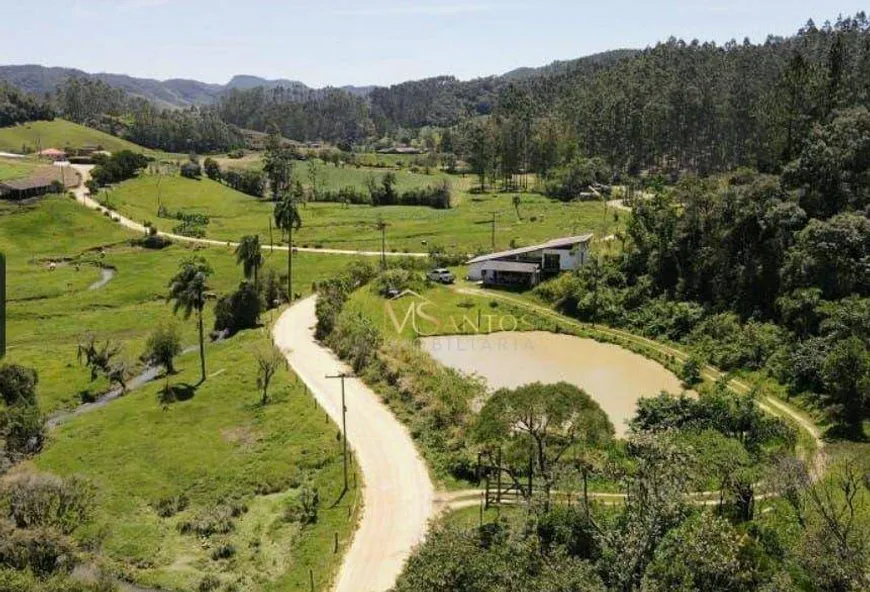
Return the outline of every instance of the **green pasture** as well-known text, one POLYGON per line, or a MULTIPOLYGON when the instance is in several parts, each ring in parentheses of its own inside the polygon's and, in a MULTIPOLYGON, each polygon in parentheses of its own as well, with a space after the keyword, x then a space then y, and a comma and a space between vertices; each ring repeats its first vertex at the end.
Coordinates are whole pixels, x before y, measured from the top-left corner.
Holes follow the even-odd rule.
MULTIPOLYGON (((492 221, 495 214, 495 249, 532 244, 561 236, 591 232, 600 237, 610 234, 621 228, 627 214, 608 208, 601 202, 559 202, 534 194, 521 194, 518 212, 513 203, 513 194, 502 193, 472 194, 457 188, 467 184, 469 179, 449 178, 454 185, 454 208, 447 210, 410 206, 389 206, 379 207, 330 203, 307 203, 300 208, 304 226, 293 235, 295 246, 366 250, 381 250, 381 233, 376 229, 379 219, 387 223, 385 235, 387 250, 397 252, 426 252, 436 244, 451 252, 470 253, 492 249, 492 221)), ((236 240, 246 234, 258 234, 267 242, 274 204, 235 191, 207 179, 195 181, 177 177, 143 175, 99 195, 119 212, 137 221, 150 220, 162 231, 171 231, 179 223, 176 219, 157 219, 158 200, 172 212, 205 214, 210 217, 206 237, 222 240, 236 240)), ((328 189, 350 184, 363 188, 367 176, 382 174, 356 169, 320 165, 328 189)), ((399 190, 416 184, 424 186, 440 182, 442 176, 398 173, 399 190)), ((273 240, 278 244, 281 233, 273 229, 273 240)))
MULTIPOLYGON (((207 346, 209 381, 197 387, 199 364, 197 352, 180 355, 172 381, 190 398, 164 406, 157 400, 163 379, 140 388, 102 408, 69 420, 50 433, 45 451, 18 470, 39 469, 62 475, 81 474, 97 486, 95 520, 75 535, 91 553, 84 559, 139 582, 169 590, 194 590, 207 573, 240 590, 308 590, 310 568, 319 588, 325 589, 342 557, 333 550, 336 533, 342 548, 348 545, 360 510, 356 490, 341 498, 341 457, 335 429, 290 371, 281 370, 273 382, 271 402, 263 408, 257 387, 254 351, 271 343, 266 329, 255 329, 207 346), (207 540, 181 533, 177 525, 229 499, 240 500, 249 510, 236 519, 232 532, 207 540), (318 489, 321 501, 317 523, 304 527, 285 518, 286 509, 306 481, 318 489), (162 499, 184 494, 190 506, 172 518, 159 518, 153 506, 162 499), (213 560, 212 552, 219 544, 233 547, 233 557, 213 560)), ((76 343, 87 332, 123 343, 123 354, 136 369, 148 334, 161 322, 178 322, 185 347, 196 344, 195 320, 176 319, 164 299, 167 282, 183 258, 196 254, 207 258, 216 270, 211 282, 216 294, 228 292, 242 279, 231 249, 174 245, 159 251, 131 246, 136 234, 64 197, 49 197, 27 206, 0 204, 0 248, 7 256, 8 362, 33 366, 39 373, 38 397, 43 412, 50 413, 80 405, 83 391, 95 396, 107 388, 104 378, 93 382, 76 358, 76 343), (100 266, 114 266, 118 275, 97 291, 87 288, 100 278, 100 266)), ((333 275, 351 259, 340 256, 297 254, 295 290, 307 294, 314 280, 333 275)), ((287 253, 266 254, 266 267, 284 271, 287 253)), ((277 311, 263 314, 265 324, 276 318, 277 311)), ((205 321, 210 328, 212 319, 210 307, 205 321)))
POLYGON ((309 567, 324 590, 341 557, 332 553, 336 533, 343 548, 349 544, 359 509, 358 488, 343 496, 341 449, 333 426, 289 371, 281 371, 274 380, 269 405, 261 405, 256 382, 254 350, 271 342, 268 333, 255 329, 209 347, 210 378, 197 388, 199 365, 195 355, 182 360, 172 382, 191 392, 193 397, 164 406, 157 400, 163 381, 152 383, 95 412, 75 418, 52 432, 47 448, 31 464, 37 469, 61 475, 82 475, 97 487, 95 519, 75 535, 87 546, 97 546, 96 562, 145 585, 171 590, 194 590, 208 573, 241 590, 307 591, 309 567), (204 538, 182 533, 179 525, 231 500, 243 504, 248 510, 235 519, 231 532, 204 538), (286 510, 304 482, 316 487, 321 500, 316 523, 305 526, 286 518, 286 510), (161 517, 155 510, 158 501, 184 495, 189 505, 175 516, 161 517), (231 558, 215 560, 211 553, 221 544, 235 550, 231 558))
POLYGON ((25 159, 0 158, 0 182, 14 179, 25 178, 38 168, 37 164, 25 159))
POLYGON ((38 121, 7 127, 0 127, 0 151, 21 152, 25 147, 31 151, 49 148, 80 148, 87 145, 94 146, 99 146, 108 151, 114 152, 126 149, 155 156, 156 152, 142 147, 126 140, 77 124, 61 119, 56 119, 52 121, 38 121))
MULTIPOLYGON (((0 247, 7 255, 7 360, 36 367, 40 376, 40 405, 47 412, 81 403, 83 392, 98 393, 107 387, 100 379, 91 384, 89 374, 76 360, 76 346, 85 333, 92 332, 101 340, 111 338, 124 344, 124 356, 135 366, 150 332, 158 323, 175 320, 182 329, 184 346, 196 344, 195 320, 175 319, 170 306, 164 302, 167 284, 183 259, 196 254, 205 257, 216 270, 211 283, 216 294, 230 292, 243 277, 230 248, 198 248, 180 243, 159 251, 130 246, 129 239, 137 236, 105 217, 83 208, 68 198, 50 197, 33 206, 0 208, 0 247), (114 279, 98 290, 87 289, 100 278, 99 266, 111 266, 117 271, 114 279)), ((333 275, 351 259, 343 256, 296 253, 294 263, 294 292, 310 293, 312 281, 333 275)), ((286 252, 266 253, 266 269, 286 272, 286 252)), ((212 326, 210 306, 206 316, 207 328, 212 326)), ((265 321, 274 313, 266 313, 265 321)))

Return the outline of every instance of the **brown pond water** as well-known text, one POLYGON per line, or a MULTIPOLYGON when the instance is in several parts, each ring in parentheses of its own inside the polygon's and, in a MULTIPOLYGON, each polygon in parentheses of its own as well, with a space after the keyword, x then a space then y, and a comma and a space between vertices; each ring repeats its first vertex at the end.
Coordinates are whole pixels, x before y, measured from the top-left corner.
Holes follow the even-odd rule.
POLYGON ((543 332, 509 332, 484 335, 440 336, 420 339, 422 348, 441 363, 467 374, 473 374, 485 379, 491 391, 506 387, 512 388, 537 381, 544 383, 569 382, 583 389, 598 402, 614 424, 617 436, 623 436, 627 430, 627 422, 635 413, 636 402, 639 398, 653 396, 663 390, 676 394, 683 391, 680 381, 675 375, 659 364, 618 346, 568 335, 543 332))

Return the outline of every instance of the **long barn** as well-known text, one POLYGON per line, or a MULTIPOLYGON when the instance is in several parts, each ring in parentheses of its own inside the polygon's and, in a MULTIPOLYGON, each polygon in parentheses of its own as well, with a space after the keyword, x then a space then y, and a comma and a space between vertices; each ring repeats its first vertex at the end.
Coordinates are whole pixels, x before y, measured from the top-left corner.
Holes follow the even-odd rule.
POLYGON ((480 281, 486 286, 519 287, 532 287, 542 281, 563 271, 577 270, 588 261, 588 252, 593 234, 574 236, 554 239, 542 244, 519 248, 478 256, 468 261, 468 280, 480 281))

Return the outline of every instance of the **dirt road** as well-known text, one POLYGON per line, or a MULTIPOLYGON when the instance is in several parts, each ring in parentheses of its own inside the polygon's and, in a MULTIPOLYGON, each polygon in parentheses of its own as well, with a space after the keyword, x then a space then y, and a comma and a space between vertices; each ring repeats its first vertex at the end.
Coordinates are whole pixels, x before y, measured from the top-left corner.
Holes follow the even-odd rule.
MULTIPOLYGON (((334 590, 338 592, 379 592, 387 590, 393 585, 413 547, 423 539, 429 521, 436 513, 434 488, 423 460, 416 450, 408 431, 392 414, 378 396, 358 379, 346 379, 346 395, 348 440, 356 455, 365 480, 363 495, 364 504, 362 520, 340 570, 334 590)), ((285 354, 293 369, 313 393, 319 403, 337 424, 341 425, 341 381, 325 377, 349 370, 332 352, 315 341, 313 331, 315 321, 315 297, 309 297, 288 309, 278 320, 273 330, 274 342, 285 354)))
MULTIPOLYGON (((142 225, 102 206, 90 196, 85 184, 90 178, 90 171, 94 168, 93 165, 72 165, 70 166, 80 174, 82 180, 81 184, 73 190, 77 202, 91 209, 97 210, 102 213, 107 212, 123 226, 136 232, 145 234, 146 228, 142 225)), ((381 251, 363 251, 339 249, 294 247, 295 252, 376 257, 382 257, 381 251)), ((190 237, 164 232, 158 232, 158 235, 177 241, 213 246, 236 248, 237 242, 190 237)), ((388 252, 384 254, 389 257, 428 257, 430 254, 417 252, 411 253, 388 252)), ((274 246, 274 250, 286 251, 288 247, 284 246, 274 246)), ((263 245, 263 250, 270 249, 269 245, 263 245)))

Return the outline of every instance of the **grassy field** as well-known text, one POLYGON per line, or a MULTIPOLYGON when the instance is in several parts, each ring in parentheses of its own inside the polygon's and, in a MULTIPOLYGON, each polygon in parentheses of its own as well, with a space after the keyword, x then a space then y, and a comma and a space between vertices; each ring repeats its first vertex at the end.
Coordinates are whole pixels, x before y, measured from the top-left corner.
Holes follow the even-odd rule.
MULTIPOLYGON (((163 408, 156 398, 163 381, 149 384, 97 411, 69 420, 51 433, 46 450, 21 469, 35 468, 63 475, 82 474, 98 487, 95 523, 75 535, 96 552, 88 559, 143 583, 175 590, 194 590, 207 573, 243 590, 308 590, 308 569, 313 569, 318 588, 325 588, 341 557, 332 551, 336 533, 344 547, 352 534, 359 508, 355 491, 335 504, 340 492, 341 459, 334 427, 289 371, 281 371, 273 384, 273 401, 264 408, 259 402, 253 352, 271 341, 261 328, 206 347, 210 379, 188 399, 163 408), (179 532, 178 523, 195 518, 229 499, 241 500, 249 511, 235 519, 232 532, 206 540, 179 532), (284 519, 286 508, 299 493, 299 484, 308 481, 319 490, 321 508, 317 524, 304 527, 284 519), (172 518, 159 518, 153 506, 165 497, 184 494, 190 501, 187 509, 172 518), (221 544, 231 546, 236 553, 229 559, 212 560, 212 550, 221 544)), ((158 323, 174 318, 163 299, 168 281, 182 259, 195 253, 206 257, 216 270, 212 283, 215 293, 229 292, 242 279, 229 248, 194 249, 178 244, 158 252, 130 246, 131 232, 65 198, 51 197, 24 208, 0 203, 0 249, 7 253, 8 352, 4 362, 32 365, 39 373, 39 403, 45 413, 79 405, 83 390, 97 394, 107 387, 103 378, 91 383, 87 370, 76 361, 76 344, 86 331, 124 343, 123 355, 136 367, 148 334, 158 323), (117 276, 99 291, 87 288, 100 277, 100 265, 116 267, 117 276)), ((335 274, 350 258, 299 254, 296 263, 298 292, 309 292, 313 280, 335 274)), ((190 386, 198 381, 199 364, 196 352, 180 356, 172 383, 190 386)), ((196 344, 194 319, 178 322, 185 346, 196 344)), ((279 253, 267 257, 267 266, 283 270, 287 259, 279 253)), ((213 317, 209 308, 206 323, 210 328, 213 317)), ((268 323, 275 313, 266 313, 263 320, 268 323)))
MULTIPOLYGON (((65 424, 52 434, 50 445, 32 465, 59 475, 84 475, 98 487, 96 516, 93 524, 76 534, 84 543, 98 543, 102 562, 111 569, 146 585, 175 590, 195 590, 205 574, 213 574, 243 590, 308 590, 308 570, 312 568, 321 587, 326 583, 336 567, 338 557, 332 553, 335 533, 345 547, 352 533, 358 509, 357 489, 341 498, 342 464, 335 429, 289 372, 281 372, 274 381, 271 403, 263 408, 258 398, 252 349, 268 341, 268 337, 256 329, 209 348, 212 378, 195 390, 193 397, 164 409, 156 398, 162 383, 153 383, 100 410, 65 424), (232 532, 207 538, 181 532, 179 525, 230 501, 235 499, 248 509, 235 520, 232 532), (285 510, 299 492, 299 485, 309 481, 317 488, 321 501, 316 524, 306 527, 285 518, 285 510), (160 500, 185 495, 189 506, 177 515, 161 518, 154 509, 160 500), (211 552, 222 544, 235 549, 232 558, 215 560, 211 552)), ((173 382, 191 384, 198 381, 198 362, 194 356, 183 361, 173 382)))
MULTIPOLYGON (((467 253, 490 250, 492 241, 492 217, 496 216, 495 246, 499 249, 514 245, 527 245, 554 237, 591 232, 600 237, 611 233, 621 227, 625 214, 607 208, 600 202, 561 203, 538 195, 522 195, 519 216, 512 203, 513 195, 497 193, 474 195, 462 189, 469 179, 451 178, 454 188, 454 207, 449 210, 404 206, 350 206, 328 203, 311 203, 302 207, 303 228, 293 236, 297 246, 351 249, 380 250, 381 238, 375 224, 381 218, 389 225, 386 232, 387 249, 391 251, 425 251, 437 244, 452 252, 467 253)), ((210 216, 211 221, 206 230, 208 237, 224 240, 237 240, 241 235, 258 233, 267 240, 273 204, 236 192, 209 180, 194 181, 176 177, 146 176, 120 184, 109 192, 109 201, 119 212, 137 221, 152 220, 160 230, 171 231, 178 221, 156 218, 158 182, 161 202, 173 212, 200 213, 210 216)), ((367 176, 380 174, 360 169, 321 166, 322 175, 330 189, 352 184, 362 187, 367 176)), ((398 188, 437 183, 444 176, 398 173, 398 188)), ((274 234, 277 243, 280 234, 274 234)))
POLYGON ((21 152, 24 146, 33 151, 49 148, 77 148, 87 145, 101 146, 107 151, 119 151, 125 149, 148 154, 156 154, 155 152, 111 135, 61 119, 56 119, 52 121, 41 121, 0 128, 0 151, 21 152))
POLYGON ((22 178, 27 176, 38 168, 37 164, 25 159, 8 159, 0 158, 0 182, 8 180, 22 178))
MULTIPOLYGON (((160 321, 171 317, 171 308, 164 301, 167 283, 181 260, 196 253, 206 257, 215 269, 212 285, 218 295, 233 290, 242 277, 230 248, 195 249, 180 243, 158 252, 130 246, 128 241, 134 235, 102 216, 98 216, 65 198, 50 197, 33 207, 0 206, 0 247, 7 255, 7 360, 37 367, 40 374, 40 402, 46 412, 79 404, 82 392, 98 392, 106 386, 99 380, 91 385, 88 372, 76 362, 76 347, 81 337, 90 330, 101 339, 113 338, 124 343, 124 355, 135 365, 150 331, 160 321), (87 288, 100 277, 99 266, 114 266, 117 276, 103 288, 93 291, 87 288), (57 262, 53 271, 49 265, 51 261, 57 262)), ((332 275, 351 259, 344 257, 300 253, 296 255, 294 292, 308 293, 314 280, 332 275)), ((286 253, 266 254, 266 267, 282 271, 286 270, 286 253)), ((185 346, 196 342, 194 321, 180 322, 185 346)), ((208 308, 206 323, 211 327, 211 312, 208 308)))

